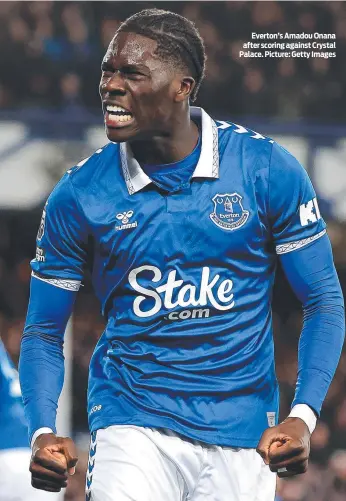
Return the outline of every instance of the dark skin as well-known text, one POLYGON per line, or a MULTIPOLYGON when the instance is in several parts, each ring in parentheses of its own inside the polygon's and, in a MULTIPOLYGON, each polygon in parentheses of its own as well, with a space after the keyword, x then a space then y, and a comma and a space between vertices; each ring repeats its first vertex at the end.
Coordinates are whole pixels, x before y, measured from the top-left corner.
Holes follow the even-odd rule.
POLYGON ((279 477, 288 477, 307 472, 310 449, 310 432, 305 422, 299 418, 290 417, 275 427, 269 428, 265 430, 257 447, 257 451, 261 456, 272 472, 276 472, 279 477), (278 471, 285 468, 288 471, 278 471))
POLYGON ((29 469, 31 473, 31 482, 33 487, 50 492, 60 492, 62 488, 66 487, 67 483, 68 475, 73 475, 75 471, 75 467, 78 461, 77 450, 71 438, 59 437, 52 433, 46 433, 41 435, 36 439, 32 449, 32 455, 29 469))
MULTIPOLYGON (((109 139, 115 142, 129 142, 137 160, 151 165, 172 163, 181 160, 192 152, 198 140, 198 127, 190 120, 189 107, 189 97, 195 85, 195 81, 186 69, 177 66, 161 59, 156 53, 157 42, 137 34, 119 32, 113 39, 103 61, 100 85, 100 93, 105 119, 106 132, 109 139), (106 104, 120 106, 126 110, 128 120, 110 119, 106 112, 106 104)), ((305 423, 298 418, 289 418, 281 424, 265 431, 258 446, 257 451, 272 470, 277 472, 279 468, 287 467, 287 472, 277 474, 281 476, 292 476, 306 471, 310 445, 310 433, 305 423)), ((39 435, 34 444, 30 466, 33 487, 47 491, 57 492, 66 487, 68 476, 73 474, 78 460, 75 446, 71 438, 59 437, 52 433, 39 435)))
POLYGON ((195 81, 189 74, 188 70, 163 60, 156 54, 157 42, 146 37, 132 33, 120 33, 116 35, 111 43, 102 63, 102 72, 100 84, 100 94, 105 112, 105 103, 121 105, 132 114, 132 120, 125 124, 114 125, 106 123, 106 132, 109 139, 116 142, 128 141, 136 157, 139 162, 154 164, 164 164, 178 161, 187 156, 194 148, 198 140, 198 130, 196 124, 191 121, 189 111, 189 97, 195 85, 195 81))

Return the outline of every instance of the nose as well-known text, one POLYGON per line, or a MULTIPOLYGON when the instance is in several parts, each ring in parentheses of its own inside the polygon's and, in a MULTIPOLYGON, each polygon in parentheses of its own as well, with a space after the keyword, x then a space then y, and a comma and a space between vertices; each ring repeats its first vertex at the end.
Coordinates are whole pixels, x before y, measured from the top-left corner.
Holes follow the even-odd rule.
POLYGON ((124 83, 124 79, 120 71, 115 71, 112 75, 112 76, 108 78, 104 78, 101 82, 100 89, 103 92, 107 92, 111 94, 117 93, 120 94, 124 94, 126 91, 124 83))

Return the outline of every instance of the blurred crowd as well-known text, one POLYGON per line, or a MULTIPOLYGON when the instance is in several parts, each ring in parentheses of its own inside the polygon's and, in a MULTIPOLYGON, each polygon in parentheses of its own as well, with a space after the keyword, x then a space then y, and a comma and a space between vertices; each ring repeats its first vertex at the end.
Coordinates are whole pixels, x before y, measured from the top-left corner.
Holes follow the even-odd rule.
MULTIPOLYGON (((97 91, 101 59, 119 23, 129 15, 145 7, 163 7, 183 14, 196 23, 206 43, 208 58, 207 78, 201 90, 198 104, 217 114, 219 118, 244 115, 275 117, 285 120, 305 118, 329 121, 346 120, 346 66, 340 63, 346 58, 346 2, 131 2, 43 2, 0 2, 0 110, 52 109, 75 115, 96 110, 100 104, 97 91), (337 59, 269 59, 265 60, 239 59, 239 52, 243 43, 249 40, 252 32, 323 32, 337 34, 337 59)), ((279 482, 276 501, 340 501, 346 498, 346 350, 326 400, 320 421, 312 437, 311 463, 307 474, 279 482)), ((14 361, 18 361, 20 341, 29 294, 30 269, 29 263, 35 252, 35 238, 41 215, 42 207, 30 211, 0 211, 0 333, 14 361)), ((66 501, 84 501, 84 480, 87 458, 86 446, 87 442, 86 388, 89 359, 104 326, 88 279, 77 298, 73 322, 73 423, 74 437, 80 447, 80 460, 76 475, 72 478, 66 496, 66 501)), ((300 307, 279 269, 274 296, 274 330, 278 376, 281 386, 281 417, 287 416, 293 396, 297 369, 297 346, 302 320, 300 307)), ((340 279, 346 294, 346 228, 330 220, 329 231, 340 279)))
POLYGON ((225 116, 234 115, 276 116, 287 119, 319 119, 336 121, 345 117, 346 101, 346 67, 341 63, 346 57, 346 2, 248 2, 244 1, 204 2, 30 2, 1 1, 0 9, 0 109, 51 108, 78 114, 99 107, 97 87, 100 71, 100 63, 110 40, 122 20, 142 8, 156 6, 179 12, 195 22, 205 40, 208 58, 207 78, 200 94, 199 103, 225 116), (337 57, 329 59, 269 59, 239 58, 239 51, 244 43, 250 40, 252 32, 336 33, 337 57))

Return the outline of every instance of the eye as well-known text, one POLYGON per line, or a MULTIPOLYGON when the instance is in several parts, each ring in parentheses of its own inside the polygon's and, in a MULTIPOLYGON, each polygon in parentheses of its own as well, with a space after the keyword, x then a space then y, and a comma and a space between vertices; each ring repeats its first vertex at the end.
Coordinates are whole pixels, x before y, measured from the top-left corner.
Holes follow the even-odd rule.
POLYGON ((145 77, 145 75, 141 72, 138 69, 129 67, 125 67, 122 71, 124 75, 126 75, 127 78, 136 80, 145 77))
POLYGON ((104 73, 114 73, 114 69, 110 65, 105 62, 103 62, 101 66, 101 71, 104 73))
POLYGON ((128 72, 126 73, 128 78, 133 79, 138 79, 142 77, 142 74, 141 74, 137 72, 128 72))

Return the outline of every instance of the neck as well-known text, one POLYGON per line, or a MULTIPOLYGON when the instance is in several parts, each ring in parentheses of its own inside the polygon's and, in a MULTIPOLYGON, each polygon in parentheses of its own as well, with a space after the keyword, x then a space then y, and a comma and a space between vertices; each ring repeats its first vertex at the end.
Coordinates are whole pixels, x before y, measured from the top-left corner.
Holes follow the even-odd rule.
POLYGON ((173 125, 169 131, 159 132, 149 138, 130 141, 130 145, 134 155, 138 162, 144 164, 157 165, 178 162, 190 154, 196 146, 198 141, 199 133, 197 125, 191 120, 188 114, 184 120, 177 120, 173 125))

